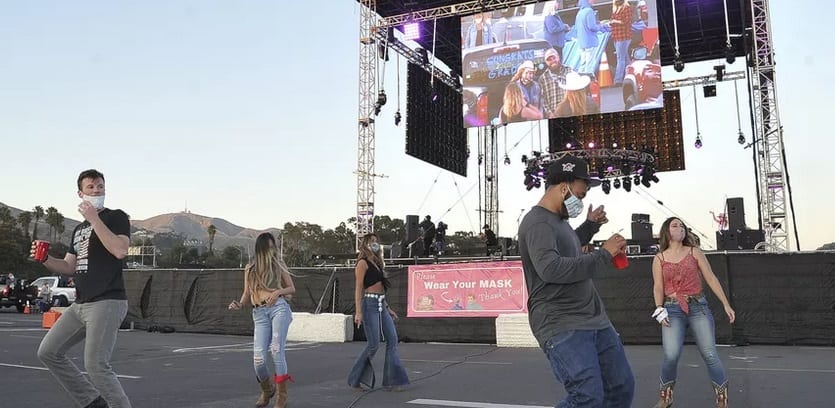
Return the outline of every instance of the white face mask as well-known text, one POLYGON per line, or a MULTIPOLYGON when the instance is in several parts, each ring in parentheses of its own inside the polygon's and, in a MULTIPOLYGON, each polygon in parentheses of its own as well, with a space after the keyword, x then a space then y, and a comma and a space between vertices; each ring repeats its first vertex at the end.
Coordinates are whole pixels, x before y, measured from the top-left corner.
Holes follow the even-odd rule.
POLYGON ((582 200, 575 196, 569 188, 570 196, 564 200, 564 204, 566 208, 569 218, 575 218, 581 214, 584 208, 582 200))
POLYGON ((685 232, 683 228, 678 228, 674 229, 671 229, 670 232, 671 239, 672 241, 681 242, 684 240, 685 236, 685 232))
POLYGON ((379 243, 373 242, 375 243, 371 243, 369 246, 372 252, 376 253, 379 252, 380 248, 380 247, 379 243))
POLYGON ((96 196, 82 195, 82 200, 89 202, 95 209, 100 210, 104 208, 104 203, 105 197, 104 195, 98 196, 96 196))

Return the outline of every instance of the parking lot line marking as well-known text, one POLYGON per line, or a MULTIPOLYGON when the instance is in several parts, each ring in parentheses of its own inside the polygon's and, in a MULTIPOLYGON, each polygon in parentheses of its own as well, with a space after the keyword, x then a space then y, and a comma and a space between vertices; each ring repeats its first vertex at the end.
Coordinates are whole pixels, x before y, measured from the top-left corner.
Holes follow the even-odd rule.
POLYGON ((835 373, 835 370, 827 369, 794 369, 772 368, 730 368, 730 370, 747 371, 754 371, 777 372, 790 372, 813 373, 835 373))
POLYGON ((0 328, 0 332, 9 332, 28 331, 46 331, 49 329, 39 328, 0 328))
POLYGON ((473 364, 496 365, 510 365, 513 363, 507 362, 492 362, 470 361, 466 361, 462 362, 460 361, 434 360, 412 359, 401 359, 401 361, 412 362, 440 363, 452 363, 473 364))
POLYGON ((430 405, 453 407, 474 408, 552 408, 549 406, 522 405, 500 404, 478 402, 460 401, 442 400, 426 399, 415 399, 417 400, 408 401, 409 404, 430 405))
MULTIPOLYGON (((40 367, 21 365, 14 364, 0 363, 0 366, 6 367, 17 368, 37 370, 44 371, 48 371, 48 369, 44 367, 40 367)), ((141 376, 121 375, 117 374, 117 378, 134 379, 141 379, 141 376)), ((82 372, 83 374, 87 374, 86 372, 82 372)))
POLYGON ((197 351, 217 349, 234 347, 247 346, 251 346, 254 344, 251 342, 247 343, 243 343, 225 345, 209 346, 199 347, 181 348, 175 349, 171 352, 178 353, 193 351, 197 351))

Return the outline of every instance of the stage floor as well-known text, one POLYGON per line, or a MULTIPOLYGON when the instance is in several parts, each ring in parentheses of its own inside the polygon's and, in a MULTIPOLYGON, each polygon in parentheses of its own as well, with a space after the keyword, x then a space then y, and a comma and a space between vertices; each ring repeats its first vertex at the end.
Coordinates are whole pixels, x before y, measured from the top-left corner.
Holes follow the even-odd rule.
MULTIPOLYGON (((287 361, 295 383, 289 386, 290 406, 338 408, 445 407, 512 408, 552 407, 565 393, 555 379, 540 349, 499 349, 493 345, 401 343, 398 348, 413 384, 404 392, 391 392, 377 389, 373 392, 356 392, 346 386, 346 375, 364 343, 331 344, 315 343, 290 343, 287 348, 287 361)), ((252 407, 259 391, 252 370, 251 338, 242 336, 176 333, 166 334, 124 330, 119 336, 113 364, 134 407, 252 407)), ((734 407, 767 407, 832 406, 832 386, 835 382, 835 348, 759 346, 718 348, 730 379, 730 404, 734 407)), ((3 407, 48 407, 71 406, 65 393, 37 359, 36 350, 45 330, 40 328, 40 315, 20 315, 9 308, 0 311, 0 372, 4 376, 3 407)), ((713 401, 709 378, 695 346, 687 346, 680 362, 675 407, 710 407, 713 401)), ((656 402, 661 346, 626 346, 637 382, 634 407, 650 407, 656 402)), ((83 367, 82 347, 77 346, 68 354, 83 367)), ((384 353, 380 350, 374 363, 380 383, 384 353)))

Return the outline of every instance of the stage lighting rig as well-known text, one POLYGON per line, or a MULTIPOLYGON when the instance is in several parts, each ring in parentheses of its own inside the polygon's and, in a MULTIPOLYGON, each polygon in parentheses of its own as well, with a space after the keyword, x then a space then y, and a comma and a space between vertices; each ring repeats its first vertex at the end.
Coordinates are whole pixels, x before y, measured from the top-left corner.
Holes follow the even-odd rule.
POLYGON ((626 149, 614 149, 606 148, 566 150, 552 153, 532 152, 531 156, 522 156, 525 164, 524 177, 524 184, 528 190, 540 187, 542 179, 547 178, 547 170, 551 163, 559 160, 566 156, 581 158, 589 162, 591 168, 596 170, 591 176, 602 180, 604 187, 604 192, 608 194, 613 186, 617 189, 623 186, 625 191, 631 191, 633 176, 635 185, 641 182, 641 174, 645 175, 647 185, 651 181, 658 182, 658 178, 654 174, 654 165, 657 159, 657 153, 654 149, 644 146, 642 150, 626 149))
POLYGON ((378 94, 378 98, 376 102, 375 103, 375 116, 378 116, 380 112, 382 107, 386 104, 387 100, 387 96, 384 90, 380 90, 378 94))
POLYGON ((394 122, 396 126, 399 126, 400 122, 401 124, 402 117, 401 113, 398 108, 394 116, 394 122))
POLYGON ((744 133, 740 131, 739 131, 737 140, 740 145, 744 145, 746 143, 746 139, 744 133))

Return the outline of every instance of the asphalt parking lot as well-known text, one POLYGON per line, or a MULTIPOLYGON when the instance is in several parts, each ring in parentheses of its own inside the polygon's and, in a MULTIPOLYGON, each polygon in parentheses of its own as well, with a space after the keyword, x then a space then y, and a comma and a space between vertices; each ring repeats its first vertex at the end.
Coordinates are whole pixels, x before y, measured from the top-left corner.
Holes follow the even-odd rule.
MULTIPOLYGON (((537 408, 552 407, 564 394, 561 386, 557 384, 540 349, 511 349, 479 344, 402 343, 399 351, 413 383, 403 392, 382 391, 357 392, 347 388, 346 377, 355 357, 365 343, 289 343, 287 353, 288 365, 296 383, 289 385, 290 407, 346 407, 380 408, 407 407, 537 408)), ((120 333, 113 365, 135 407, 252 407, 258 392, 251 365, 251 341, 250 337, 183 333, 152 333, 128 330, 120 333)), ((719 348, 730 378, 732 407, 829 407, 835 403, 830 393, 835 380, 835 348, 756 346, 719 348)), ((7 387, 2 398, 4 407, 71 407, 67 396, 36 357, 37 346, 45 333, 39 315, 23 315, 4 308, 0 313, 0 372, 7 387)), ((713 401, 709 378, 695 346, 687 346, 679 367, 676 407, 710 407, 713 401)), ((637 380, 635 407, 651 407, 655 403, 661 348, 651 346, 627 346, 627 353, 637 380)), ((71 349, 70 356, 83 367, 81 346, 71 349)), ((383 352, 375 360, 378 382, 381 375, 383 352)))

